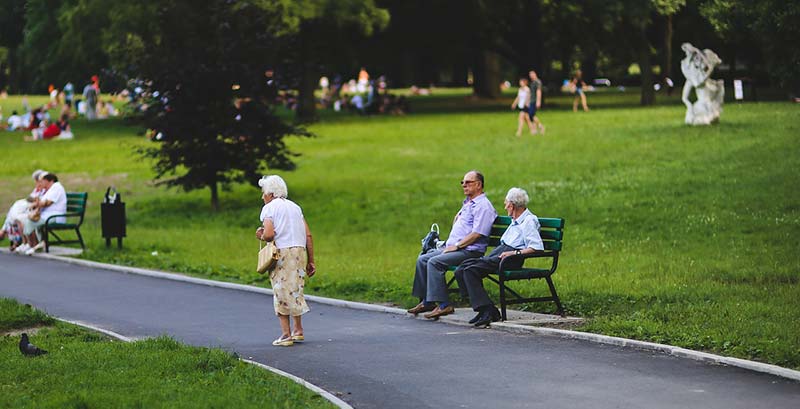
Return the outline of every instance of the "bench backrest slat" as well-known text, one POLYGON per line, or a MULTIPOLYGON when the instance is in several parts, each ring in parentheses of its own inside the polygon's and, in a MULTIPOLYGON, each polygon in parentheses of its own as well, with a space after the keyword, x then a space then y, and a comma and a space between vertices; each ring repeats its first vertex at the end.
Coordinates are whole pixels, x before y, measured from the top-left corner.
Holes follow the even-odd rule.
MULTIPOLYGON (((546 251, 559 251, 562 249, 563 229, 565 223, 563 218, 538 218, 541 226, 540 231, 544 246, 546 251)), ((500 244, 500 239, 512 220, 510 216, 498 216, 494 221, 489 239, 489 246, 495 247, 500 244)))
POLYGON ((500 239, 507 228, 511 223, 511 218, 507 216, 498 216, 495 220, 492 227, 488 242, 490 247, 497 247, 500 243, 500 239))
POLYGON ((86 192, 67 192, 67 211, 71 213, 85 213, 86 203, 87 205, 88 193, 86 192))

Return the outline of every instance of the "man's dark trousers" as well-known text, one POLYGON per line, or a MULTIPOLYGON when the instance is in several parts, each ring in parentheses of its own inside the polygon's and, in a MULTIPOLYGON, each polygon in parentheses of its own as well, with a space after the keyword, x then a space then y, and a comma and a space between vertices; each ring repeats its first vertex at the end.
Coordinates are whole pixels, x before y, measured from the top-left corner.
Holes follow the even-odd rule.
MULTIPOLYGON (((462 262, 454 274, 457 280, 462 297, 469 296, 471 306, 474 311, 479 311, 482 307, 493 305, 483 285, 483 280, 489 273, 496 272, 500 264, 500 256, 503 252, 517 250, 512 247, 505 244, 499 244, 489 255, 478 258, 468 259, 462 262)), ((520 259, 507 261, 504 267, 509 268, 518 268, 522 266, 524 260, 520 259)))

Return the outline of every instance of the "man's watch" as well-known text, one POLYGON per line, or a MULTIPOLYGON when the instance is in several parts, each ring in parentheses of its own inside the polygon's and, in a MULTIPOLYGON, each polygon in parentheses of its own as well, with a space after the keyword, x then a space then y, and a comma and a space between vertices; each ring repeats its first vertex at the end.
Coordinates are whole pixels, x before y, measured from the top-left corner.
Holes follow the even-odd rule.
POLYGON ((522 250, 519 249, 515 250, 515 255, 521 255, 521 251, 522 250))

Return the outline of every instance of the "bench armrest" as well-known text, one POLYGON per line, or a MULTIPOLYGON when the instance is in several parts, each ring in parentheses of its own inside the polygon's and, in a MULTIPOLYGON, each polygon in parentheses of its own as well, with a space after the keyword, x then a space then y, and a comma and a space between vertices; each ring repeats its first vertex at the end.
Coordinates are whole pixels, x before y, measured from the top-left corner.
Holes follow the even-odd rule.
POLYGON ((50 224, 50 220, 55 218, 62 217, 80 217, 83 215, 80 213, 75 212, 71 212, 69 213, 59 214, 50 216, 46 219, 45 224, 46 225, 50 224))
POLYGON ((553 251, 548 251, 538 251, 534 253, 528 254, 512 255, 502 259, 498 268, 498 271, 503 271, 505 270, 504 266, 507 261, 513 260, 517 260, 522 259, 524 264, 524 260, 534 258, 554 258, 557 253, 553 251))

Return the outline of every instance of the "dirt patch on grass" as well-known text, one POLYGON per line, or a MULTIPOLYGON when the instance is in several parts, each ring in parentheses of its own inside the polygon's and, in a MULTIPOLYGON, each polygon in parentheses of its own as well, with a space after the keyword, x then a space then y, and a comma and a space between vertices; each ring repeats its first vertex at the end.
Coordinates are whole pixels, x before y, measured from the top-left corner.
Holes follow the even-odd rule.
POLYGON ((71 191, 97 191, 106 189, 109 186, 115 186, 120 189, 126 182, 128 178, 128 173, 120 173, 93 177, 84 171, 80 173, 68 173, 58 176, 66 188, 71 191))
POLYGON ((37 326, 33 327, 18 329, 7 331, 0 331, 0 336, 17 337, 21 335, 22 333, 26 333, 30 336, 35 334, 45 328, 49 328, 49 326, 37 326))

